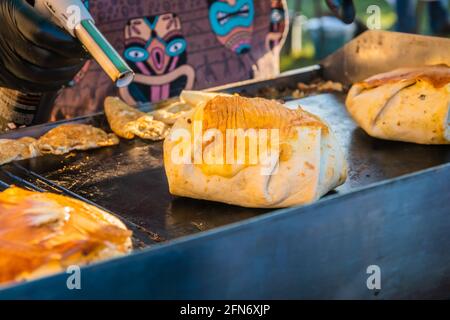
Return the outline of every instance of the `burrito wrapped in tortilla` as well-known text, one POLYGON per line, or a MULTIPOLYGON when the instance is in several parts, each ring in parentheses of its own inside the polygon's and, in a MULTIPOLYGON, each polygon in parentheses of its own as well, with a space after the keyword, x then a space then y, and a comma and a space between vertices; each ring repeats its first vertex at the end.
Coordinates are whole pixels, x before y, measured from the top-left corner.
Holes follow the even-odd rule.
POLYGON ((319 118, 301 109, 292 110, 275 101, 258 98, 247 98, 236 96, 193 93, 182 93, 186 101, 195 101, 197 105, 194 109, 176 121, 164 143, 164 161, 170 192, 174 195, 221 202, 248 207, 272 208, 294 206, 314 201, 345 181, 347 165, 339 144, 328 126, 319 118))
POLYGON ((425 144, 450 144, 450 67, 443 65, 437 65, 418 68, 404 68, 377 75, 359 83, 354 84, 348 94, 346 105, 349 112, 357 123, 370 135, 377 138, 425 144))

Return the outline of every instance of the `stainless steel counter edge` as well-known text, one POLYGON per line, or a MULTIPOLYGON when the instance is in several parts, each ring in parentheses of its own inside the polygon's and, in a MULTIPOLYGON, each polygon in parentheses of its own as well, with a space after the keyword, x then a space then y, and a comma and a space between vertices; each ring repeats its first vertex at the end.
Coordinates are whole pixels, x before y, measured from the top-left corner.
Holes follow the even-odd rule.
POLYGON ((368 186, 347 194, 329 197, 311 205, 285 209, 151 247, 127 256, 81 268, 81 290, 68 290, 66 284, 69 274, 62 273, 0 290, 0 299, 69 299, 121 298, 148 299, 211 299, 334 298, 385 299, 390 298, 449 298, 450 270, 450 162, 443 165, 368 186), (370 290, 367 286, 367 268, 374 265, 381 269, 381 290, 370 290))

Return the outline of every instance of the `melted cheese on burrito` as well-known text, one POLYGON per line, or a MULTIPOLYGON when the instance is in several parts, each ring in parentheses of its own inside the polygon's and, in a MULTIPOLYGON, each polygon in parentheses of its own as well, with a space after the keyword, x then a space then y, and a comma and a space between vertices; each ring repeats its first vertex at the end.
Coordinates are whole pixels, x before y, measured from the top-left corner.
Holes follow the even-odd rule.
MULTIPOLYGON (((276 101, 259 98, 247 98, 236 95, 234 96, 217 96, 207 102, 205 106, 201 106, 194 112, 193 121, 201 121, 203 134, 210 129, 215 129, 219 130, 224 138, 223 145, 224 149, 222 154, 226 154, 227 136, 226 131, 230 129, 240 129, 244 131, 251 129, 256 130, 263 129, 267 129, 267 148, 271 148, 271 133, 270 129, 275 129, 279 130, 278 137, 280 144, 279 148, 281 161, 285 161, 289 160, 292 152, 291 147, 288 141, 297 138, 297 127, 302 126, 316 127, 325 130, 329 130, 317 117, 301 109, 292 110, 285 107, 276 101)), ((226 177, 231 177, 237 174, 242 169, 252 165, 250 158, 250 135, 245 135, 245 155, 243 164, 228 164, 220 165, 203 163, 199 166, 205 175, 220 175, 226 177)), ((237 153, 236 151, 238 147, 237 138, 233 136, 234 140, 233 143, 235 159, 237 162, 237 153)), ((208 146, 214 139, 203 141, 203 149, 208 151, 208 146)))

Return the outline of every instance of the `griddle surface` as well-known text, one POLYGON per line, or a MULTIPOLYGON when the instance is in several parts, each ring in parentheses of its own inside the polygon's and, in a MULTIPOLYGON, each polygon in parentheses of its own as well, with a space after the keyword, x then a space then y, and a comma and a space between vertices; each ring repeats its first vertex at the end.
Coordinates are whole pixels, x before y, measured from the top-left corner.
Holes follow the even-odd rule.
MULTIPOLYGON (((162 241, 194 233, 238 221, 268 212, 268 210, 242 208, 213 202, 174 197, 169 194, 162 159, 162 144, 135 139, 131 141, 122 140, 118 146, 61 156, 48 156, 19 162, 19 164, 53 182, 115 213, 122 218, 156 234, 153 240, 162 241)), ((346 183, 330 193, 346 193, 366 185, 442 164, 450 161, 450 148, 446 146, 428 146, 379 140, 369 137, 351 120, 344 107, 344 94, 322 94, 287 103, 291 108, 301 104, 305 109, 320 116, 329 123, 345 151, 349 164, 349 177, 346 183)), ((105 128, 105 120, 100 116, 88 121, 105 128)), ((34 182, 39 186, 39 180, 34 182)))
POLYGON ((403 175, 450 162, 450 145, 421 145, 417 144, 382 140, 370 137, 353 121, 345 108, 345 94, 323 94, 285 103, 291 107, 302 106, 302 108, 319 116, 329 124, 336 135, 339 142, 343 148, 349 165, 348 177, 347 182, 335 190, 339 192, 348 192, 356 188, 361 187, 377 182, 394 178, 403 175))

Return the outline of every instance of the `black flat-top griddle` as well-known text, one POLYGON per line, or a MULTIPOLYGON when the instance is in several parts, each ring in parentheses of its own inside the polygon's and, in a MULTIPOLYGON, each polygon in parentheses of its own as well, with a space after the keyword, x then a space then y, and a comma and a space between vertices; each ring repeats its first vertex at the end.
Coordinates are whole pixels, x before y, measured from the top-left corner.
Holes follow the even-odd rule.
MULTIPOLYGON (((320 116, 331 126, 343 148, 349 164, 349 172, 347 182, 330 193, 313 205, 281 211, 245 208, 213 202, 170 196, 162 162, 162 142, 152 142, 136 139, 129 141, 123 140, 116 146, 59 156, 46 156, 5 165, 0 168, 0 189, 12 184, 36 190, 47 190, 77 197, 104 208, 117 215, 133 230, 135 248, 144 248, 140 256, 119 259, 121 268, 128 266, 134 275, 152 278, 155 283, 144 285, 133 280, 127 284, 126 277, 118 284, 110 283, 113 275, 122 279, 113 263, 89 267, 96 279, 104 279, 103 288, 89 291, 98 297, 125 297, 128 293, 132 296, 186 298, 209 297, 314 297, 313 291, 302 291, 302 283, 290 283, 285 272, 293 272, 294 265, 314 278, 314 274, 328 265, 341 263, 328 250, 349 248, 348 241, 362 241, 357 229, 348 229, 353 223, 351 218, 337 218, 337 214, 354 214, 361 202, 368 204, 364 209, 374 217, 402 209, 423 213, 429 205, 437 205, 435 212, 446 212, 441 204, 450 201, 450 187, 442 182, 450 178, 450 146, 429 146, 380 140, 369 137, 350 118, 344 107, 345 94, 327 93, 296 100, 286 97, 288 107, 301 107, 320 116), (399 177, 425 170, 440 171, 440 180, 433 178, 440 187, 440 198, 432 197, 416 204, 421 199, 411 199, 411 206, 389 202, 389 197, 405 200, 401 188, 412 190, 414 184, 401 183, 399 177), (199 275, 191 269, 184 279, 163 272, 177 272, 172 265, 174 259, 183 265, 191 261, 202 270, 217 269, 218 274, 212 274, 209 282, 202 287, 195 284, 199 275), (312 225, 306 231, 305 245, 310 246, 311 241, 320 248, 305 254, 302 242, 294 237, 307 222, 290 223, 282 228, 269 231, 290 214, 290 219, 307 219, 312 225), (313 231, 324 216, 315 220, 302 212, 312 211, 314 207, 326 207, 336 229, 327 227, 325 233, 313 231), (368 193, 371 187, 386 182, 386 190, 391 190, 388 197, 358 199, 359 195, 368 193), (263 270, 277 280, 251 293, 250 285, 263 270), (233 268, 257 268, 254 274, 235 275, 233 268), (230 236, 221 238, 221 231, 211 231, 205 236, 196 236, 198 232, 214 229, 223 226, 229 226, 221 230, 230 236), (132 262, 140 257, 147 262, 154 275, 147 275, 145 266, 132 262), (305 260, 320 262, 319 269, 301 267, 305 260), (277 251, 273 267, 262 259, 266 254, 272 255, 277 251), (199 245, 181 252, 176 246, 190 243, 199 245), (329 236, 333 239, 330 247, 319 247, 329 236), (338 204, 353 198, 355 202, 345 207, 338 204), (227 245, 236 241, 232 234, 242 240, 231 248, 227 245), (167 286, 160 292, 153 291, 158 286, 167 286), (226 289, 231 280, 237 287, 226 289), (177 239, 160 248, 161 243, 177 239), (275 268, 276 263, 285 264, 279 269, 275 268), (201 253, 201 263, 194 258, 201 253), (280 292, 279 296, 270 296, 274 292, 280 292), (347 223, 339 229, 339 223, 347 223), (177 260, 181 256, 189 260, 177 260)), ((284 87, 318 78, 340 80, 344 83, 359 80, 357 74, 343 73, 341 79, 337 79, 328 59, 323 67, 315 66, 289 73, 268 81, 251 81, 218 89, 230 92, 239 92, 250 95, 265 86, 284 87)), ((385 43, 391 43, 391 38, 418 37, 384 32, 367 32, 334 55, 340 58, 334 65, 338 68, 350 63, 342 58, 342 51, 350 51, 345 55, 358 62, 366 50, 376 51, 376 43, 382 48, 381 37, 386 37, 385 43)), ((380 241, 379 231, 390 239, 389 230, 396 227, 388 225, 399 218, 378 218, 378 229, 371 230, 372 238, 363 240, 368 250, 375 250, 380 241)), ((21 129, 1 136, 5 138, 24 136, 39 136, 60 123, 55 123, 21 129)), ((108 125, 102 113, 69 121, 93 124, 109 131, 108 125)), ((344 261, 364 260, 368 255, 363 254, 341 262, 347 273, 355 272, 355 265, 344 261)), ((21 294, 36 297, 36 293, 25 285, 9 292, 13 297, 21 294)), ((437 222, 441 227, 450 223, 450 215, 446 220, 437 222)), ((388 257, 402 255, 399 249, 386 255, 388 257)), ((66 295, 59 289, 55 289, 54 294, 59 297, 66 295)), ((403 253, 421 249, 406 246, 403 253)), ((450 238, 441 238, 442 243, 450 245, 450 238)), ((387 70, 393 68, 385 61, 381 61, 387 70)), ((327 290, 325 284, 320 281, 319 287, 327 290)), ((356 289, 354 297, 362 297, 356 289)), ((443 60, 449 55, 444 49, 443 60)), ((390 295, 399 296, 394 289, 390 295)), ((322 221, 323 229, 329 223, 322 221)), ((80 296, 89 297, 86 291, 80 296)), ((43 297, 53 297, 50 292, 43 297)), ((407 64, 403 59, 399 66, 407 64)), ((380 65, 371 65, 378 70, 380 65)), ((441 260, 450 260, 446 255, 441 260)), ((421 179, 428 177, 424 172, 421 179)), ((29 287, 37 290, 38 285, 29 287)))
MULTIPOLYGON (((122 139, 118 146, 59 156, 47 156, 23 161, 2 167, 3 169, 44 190, 49 189, 49 181, 63 193, 67 190, 104 208, 147 231, 150 238, 148 244, 180 237, 256 216, 272 210, 262 209, 250 209, 213 202, 170 196, 162 160, 162 142, 152 142, 136 139, 129 141, 122 139)), ((287 102, 290 107, 302 106, 306 110, 315 113, 328 122, 344 149, 349 166, 348 178, 345 184, 330 193, 344 194, 358 188, 450 162, 450 148, 446 146, 429 146, 380 140, 372 138, 363 132, 351 119, 345 109, 343 94, 319 94, 319 95, 287 102)), ((94 117, 83 118, 82 121, 110 130, 102 114, 94 117)), ((21 130, 21 135, 35 135, 36 126, 21 130)), ((277 86, 276 79, 271 84, 277 86)), ((247 92, 252 91, 246 87, 247 92)))

